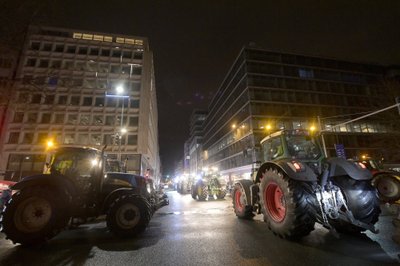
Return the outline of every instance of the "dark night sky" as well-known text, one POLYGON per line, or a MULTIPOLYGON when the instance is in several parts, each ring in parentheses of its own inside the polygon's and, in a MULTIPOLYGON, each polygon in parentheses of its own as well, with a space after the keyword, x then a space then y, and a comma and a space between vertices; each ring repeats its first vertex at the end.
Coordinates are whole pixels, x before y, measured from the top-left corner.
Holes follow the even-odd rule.
POLYGON ((268 0, 252 1, 221 0, 203 1, 188 0, 184 1, 117 0, 111 1, 72 0, 68 1, 48 1, 52 6, 44 8, 50 15, 51 25, 148 37, 154 54, 159 114, 159 137, 161 158, 165 175, 173 170, 174 162, 183 157, 183 143, 188 138, 189 116, 194 108, 206 108, 211 97, 216 91, 243 45, 253 42, 261 47, 273 50, 388 64, 400 64, 400 1, 355 1, 272 1, 268 0))

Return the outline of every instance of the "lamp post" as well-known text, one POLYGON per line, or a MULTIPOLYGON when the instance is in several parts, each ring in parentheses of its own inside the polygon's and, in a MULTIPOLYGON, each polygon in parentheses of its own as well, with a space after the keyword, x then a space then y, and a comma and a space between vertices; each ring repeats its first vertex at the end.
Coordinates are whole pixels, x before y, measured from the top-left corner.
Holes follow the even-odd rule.
POLYGON ((124 100, 125 98, 129 98, 129 95, 124 95, 124 90, 123 86, 120 85, 116 87, 116 94, 107 94, 106 92, 106 97, 113 97, 120 98, 122 99, 121 114, 121 118, 120 129, 118 133, 117 132, 119 139, 119 143, 118 160, 121 161, 122 159, 122 152, 121 148, 122 144, 122 136, 127 132, 126 128, 123 127, 123 123, 124 105, 124 100))

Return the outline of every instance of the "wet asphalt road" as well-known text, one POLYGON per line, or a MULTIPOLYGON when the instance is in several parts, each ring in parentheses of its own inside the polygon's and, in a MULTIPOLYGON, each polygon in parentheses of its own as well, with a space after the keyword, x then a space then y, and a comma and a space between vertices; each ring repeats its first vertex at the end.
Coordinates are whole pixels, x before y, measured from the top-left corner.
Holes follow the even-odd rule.
POLYGON ((63 232, 40 249, 26 249, 5 240, 4 235, 0 234, 0 265, 140 265, 329 265, 363 265, 400 265, 400 247, 389 238, 394 229, 391 223, 392 213, 385 209, 378 225, 381 232, 376 235, 369 233, 357 237, 342 235, 338 240, 325 229, 319 226, 308 236, 297 242, 287 241, 274 236, 266 227, 260 214, 252 221, 240 220, 234 215, 230 196, 223 200, 211 200, 207 202, 196 202, 188 195, 181 195, 173 191, 168 192, 171 204, 159 210, 153 217, 147 230, 135 239, 123 240, 114 238, 107 230, 104 222, 83 225, 76 229, 63 232))

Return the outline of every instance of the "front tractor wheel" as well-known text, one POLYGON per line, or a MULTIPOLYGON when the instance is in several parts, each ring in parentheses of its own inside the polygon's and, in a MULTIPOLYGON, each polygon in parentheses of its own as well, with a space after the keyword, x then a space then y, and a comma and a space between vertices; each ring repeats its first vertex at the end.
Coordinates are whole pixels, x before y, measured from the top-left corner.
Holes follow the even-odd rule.
POLYGON ((233 201, 233 205, 235 213, 238 218, 245 219, 251 219, 254 215, 251 205, 248 205, 246 198, 246 193, 242 186, 238 184, 237 183, 234 187, 232 195, 233 201))
POLYGON ((260 201, 262 210, 264 217, 264 221, 268 224, 268 228, 275 234, 283 238, 298 238, 309 234, 314 229, 315 219, 315 213, 314 208, 315 204, 315 200, 313 196, 312 184, 306 182, 302 182, 289 179, 285 174, 276 169, 269 169, 264 172, 260 188, 260 201))
POLYGON ((144 198, 140 196, 136 195, 123 195, 118 197, 113 204, 111 204, 106 217, 107 226, 113 234, 119 237, 132 237, 139 233, 144 231, 148 224, 151 218, 152 214, 152 210, 149 202, 144 198))
POLYGON ((208 200, 209 194, 208 190, 208 186, 204 184, 198 184, 197 187, 197 196, 199 201, 203 201, 208 200))
POLYGON ((54 192, 54 189, 37 187, 26 188, 21 191, 14 194, 4 210, 2 214, 1 224, 2 230, 6 237, 15 243, 20 243, 23 245, 41 245, 56 235, 68 222, 68 217, 60 199, 54 192))

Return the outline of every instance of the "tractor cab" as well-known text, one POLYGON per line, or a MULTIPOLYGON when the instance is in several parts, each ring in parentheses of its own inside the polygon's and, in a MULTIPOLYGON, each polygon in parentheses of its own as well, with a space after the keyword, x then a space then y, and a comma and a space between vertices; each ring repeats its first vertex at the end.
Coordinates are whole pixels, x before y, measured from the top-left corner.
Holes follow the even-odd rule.
POLYGON ((283 159, 297 159, 303 161, 320 161, 323 157, 323 153, 318 142, 316 138, 313 137, 309 131, 305 130, 283 130, 275 133, 271 134, 262 140, 261 144, 263 148, 264 156, 264 161, 273 161, 283 159))
POLYGON ((79 147, 63 147, 58 149, 52 154, 49 166, 49 174, 56 176, 63 176, 67 178, 80 190, 87 193, 97 188, 99 190, 102 183, 103 161, 103 156, 101 151, 93 148, 79 147))

